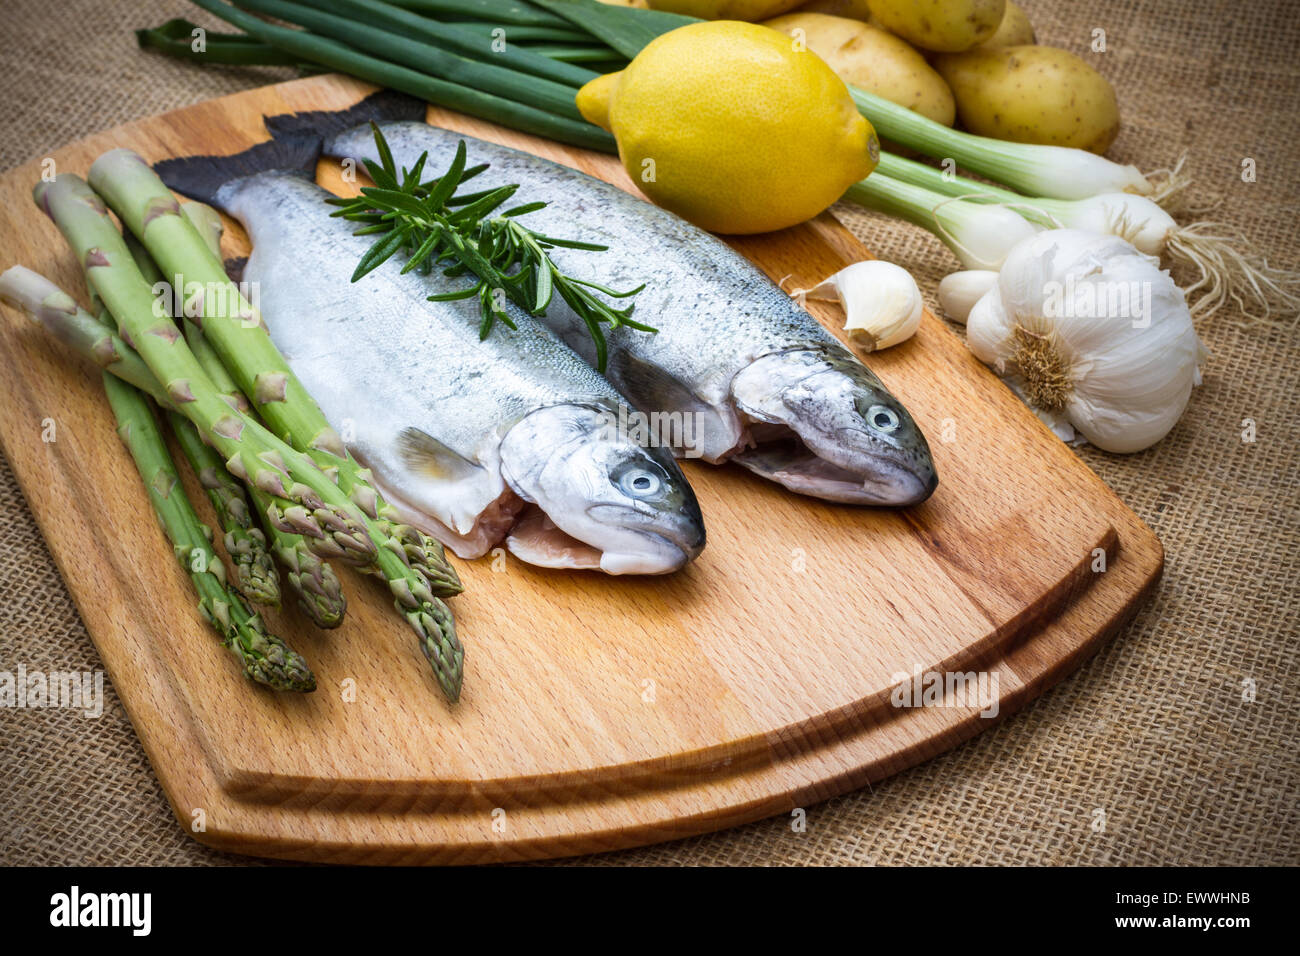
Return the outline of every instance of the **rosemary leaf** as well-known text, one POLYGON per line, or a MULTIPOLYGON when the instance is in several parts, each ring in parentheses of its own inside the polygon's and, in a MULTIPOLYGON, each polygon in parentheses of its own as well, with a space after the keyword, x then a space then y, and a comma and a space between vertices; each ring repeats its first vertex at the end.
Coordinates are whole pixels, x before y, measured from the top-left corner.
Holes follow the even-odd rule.
POLYGON ((380 130, 372 124, 380 162, 364 162, 375 185, 364 187, 357 198, 326 200, 337 209, 331 214, 358 224, 356 234, 378 237, 361 258, 352 278, 355 282, 398 253, 407 255, 401 272, 440 270, 446 279, 473 278, 468 287, 428 296, 429 302, 478 298, 481 338, 488 338, 498 321, 512 329, 517 326, 504 307, 506 298, 529 315, 544 316, 557 293, 587 327, 596 348, 598 370, 605 371, 608 349, 603 329, 625 327, 652 333, 655 328, 632 320, 634 303, 618 310, 592 293, 596 292, 615 300, 632 299, 645 285, 623 292, 565 273, 551 260, 547 250, 558 247, 597 252, 607 249, 604 245, 543 235, 527 228, 518 218, 547 207, 545 202, 531 201, 498 213, 499 208, 519 189, 517 184, 458 194, 460 186, 489 167, 485 164, 467 166, 466 142, 460 142, 450 167, 441 176, 420 182, 429 155, 425 153, 408 169, 399 170, 380 130))

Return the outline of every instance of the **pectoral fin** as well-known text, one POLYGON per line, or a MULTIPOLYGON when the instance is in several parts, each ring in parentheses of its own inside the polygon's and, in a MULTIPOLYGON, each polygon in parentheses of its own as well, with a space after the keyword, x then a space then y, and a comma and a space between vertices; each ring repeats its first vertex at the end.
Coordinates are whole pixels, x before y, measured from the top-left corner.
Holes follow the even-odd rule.
POLYGON ((617 351, 611 356, 606 377, 616 388, 630 399, 641 413, 650 416, 666 412, 678 416, 675 430, 670 430, 672 441, 660 434, 651 437, 652 443, 666 445, 676 457, 701 457, 714 462, 732 449, 739 440, 740 428, 733 415, 725 417, 712 405, 679 379, 655 364, 636 358, 626 351, 617 351))
POLYGON ((409 427, 402 430, 398 437, 398 448, 405 463, 418 476, 429 481, 454 483, 473 480, 485 470, 480 465, 450 448, 437 439, 417 428, 409 427))
POLYGON ((704 404, 686 385, 665 370, 656 365, 633 356, 628 351, 617 351, 610 357, 607 378, 642 410, 668 410, 693 408, 704 404))
POLYGON ((456 533, 462 535, 471 534, 484 512, 503 492, 503 483, 498 469, 485 467, 467 458, 421 430, 409 426, 399 433, 393 447, 397 459, 393 468, 383 469, 388 484, 400 498, 413 508, 435 517, 456 533))

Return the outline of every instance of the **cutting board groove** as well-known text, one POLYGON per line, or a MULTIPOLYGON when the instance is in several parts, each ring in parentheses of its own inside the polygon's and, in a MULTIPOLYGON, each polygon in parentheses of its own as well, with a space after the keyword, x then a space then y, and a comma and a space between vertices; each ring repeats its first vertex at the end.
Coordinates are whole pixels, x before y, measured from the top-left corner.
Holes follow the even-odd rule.
MULTIPOLYGON (((269 624, 312 662, 321 688, 309 697, 269 694, 246 685, 198 618, 187 579, 171 558, 113 428, 97 378, 20 316, 0 312, 0 343, 11 371, 0 381, 0 441, 181 825, 204 843, 241 852, 335 862, 455 863, 592 852, 683 836, 788 811, 899 771, 992 725, 970 702, 898 709, 890 699, 903 674, 981 669, 996 677, 997 717, 1011 713, 1079 664, 1135 612, 1158 578, 1164 557, 1151 532, 928 313, 915 339, 866 360, 910 409, 930 438, 942 484, 930 502, 903 513, 851 508, 798 498, 737 469, 685 463, 705 514, 711 544, 696 564, 665 579, 620 579, 543 571, 514 561, 458 563, 468 591, 452 603, 467 651, 465 690, 458 706, 445 704, 380 584, 348 575, 350 618, 337 632, 317 633, 293 612, 271 613, 269 624), (45 420, 58 423, 56 442, 40 440, 45 420)), ((99 152, 126 145, 153 161, 175 155, 232 152, 263 139, 262 114, 350 106, 370 88, 327 75, 238 94, 94 135, 53 154, 58 170, 84 173, 99 152)), ((787 288, 806 287, 868 252, 828 214, 801 227, 732 244, 787 288)), ((85 297, 77 269, 56 231, 29 202, 42 167, 35 161, 0 177, 0 220, 6 244, 3 266, 24 263, 85 297)), ((431 108, 430 122, 544 155, 635 191, 616 161, 431 108)), ((232 223, 222 247, 227 256, 247 254, 246 237, 232 223)), ((318 178, 328 188, 347 193, 335 166, 322 162, 318 178)), ((840 317, 832 305, 809 303, 832 330, 840 317)))

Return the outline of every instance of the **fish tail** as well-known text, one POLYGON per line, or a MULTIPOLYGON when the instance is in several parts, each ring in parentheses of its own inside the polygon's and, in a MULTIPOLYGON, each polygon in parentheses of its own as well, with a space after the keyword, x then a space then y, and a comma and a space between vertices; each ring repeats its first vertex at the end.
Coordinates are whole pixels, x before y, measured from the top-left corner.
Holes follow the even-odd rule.
POLYGON ((426 102, 396 91, 384 89, 372 94, 353 106, 338 110, 326 110, 291 113, 264 117, 264 123, 275 139, 285 135, 314 134, 326 140, 337 134, 371 122, 422 121, 426 118, 426 102))
POLYGON ((168 187, 186 196, 228 212, 222 196, 221 187, 234 180, 259 173, 279 171, 297 174, 314 181, 316 164, 321 154, 322 140, 320 136, 302 131, 294 131, 255 146, 240 153, 224 156, 192 156, 166 160, 156 164, 154 169, 168 187))

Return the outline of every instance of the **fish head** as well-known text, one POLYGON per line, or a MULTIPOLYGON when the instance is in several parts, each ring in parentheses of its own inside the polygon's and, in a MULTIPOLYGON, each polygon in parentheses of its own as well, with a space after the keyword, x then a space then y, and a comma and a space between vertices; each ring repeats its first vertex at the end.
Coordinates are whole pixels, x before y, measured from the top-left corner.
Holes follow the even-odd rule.
POLYGON ((537 505, 549 520, 530 524, 530 540, 523 541, 520 527, 510 541, 513 552, 530 561, 568 567, 597 567, 609 574, 660 574, 677 570, 701 553, 705 543, 703 519, 695 494, 670 453, 634 440, 620 429, 618 413, 609 407, 568 404, 543 407, 530 413, 509 429, 501 443, 501 470, 507 482, 520 497, 537 505), (582 551, 562 539, 541 540, 537 535, 556 531, 584 546, 591 559, 585 563, 573 557, 582 551))
POLYGON ((730 390, 736 406, 750 419, 749 432, 755 445, 731 457, 734 461, 796 492, 847 503, 903 507, 925 501, 937 487, 937 476, 927 442, 913 418, 869 370, 849 354, 839 355, 824 348, 785 350, 760 357, 736 374, 730 390))

